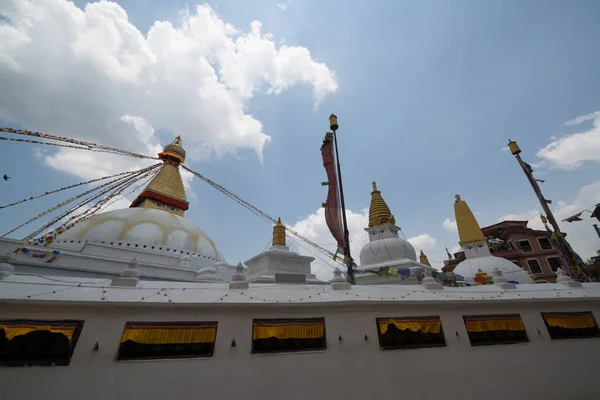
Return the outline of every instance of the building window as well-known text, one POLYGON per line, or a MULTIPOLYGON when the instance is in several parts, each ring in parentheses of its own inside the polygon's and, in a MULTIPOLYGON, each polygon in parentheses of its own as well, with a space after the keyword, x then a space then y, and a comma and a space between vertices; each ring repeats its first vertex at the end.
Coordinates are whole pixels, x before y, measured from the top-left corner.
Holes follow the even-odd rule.
POLYGON ((519 315, 493 315, 471 316, 463 316, 467 332, 472 346, 479 346, 505 344, 511 344, 525 342, 529 342, 524 325, 519 315))
POLYGON ((72 354, 83 326, 83 321, 47 321, 14 320, 10 321, 0 321, 0 366, 55 365, 64 366, 69 365, 72 354))
POLYGON ((556 272, 558 268, 561 268, 562 270, 562 265, 559 257, 548 257, 547 259, 548 263, 551 268, 553 272, 556 272))
POLYGON ((527 262, 529 268, 532 274, 538 274, 542 273, 542 270, 540 265, 537 259, 528 259, 527 262))
POLYGON ((587 338, 600 336, 600 331, 591 312, 573 312, 569 313, 541 313, 551 338, 555 340, 575 338, 587 338))
POLYGON ((439 317, 433 317, 388 318, 379 318, 376 320, 377 324, 380 347, 383 350, 406 349, 428 347, 441 347, 446 346, 445 340, 439 317))
POLYGON ((324 350, 326 347, 326 341, 324 325, 324 318, 313 318, 309 319, 256 319, 253 321, 252 342, 252 354, 265 353, 271 353, 294 352, 324 350))
POLYGON ((542 238, 537 238, 539 244, 542 250, 546 251, 551 250, 553 250, 553 247, 549 239, 545 237, 540 237, 542 238))
POLYGON ((518 243, 518 246, 523 253, 529 253, 533 252, 533 250, 529 241, 530 240, 520 240, 516 243, 518 243))
POLYGON ((217 327, 217 322, 147 322, 141 323, 127 322, 121 338, 121 343, 116 357, 116 361, 147 359, 167 359, 209 357, 213 356, 217 327))
POLYGON ((516 265, 521 268, 521 266, 520 261, 516 260, 509 260, 516 265))

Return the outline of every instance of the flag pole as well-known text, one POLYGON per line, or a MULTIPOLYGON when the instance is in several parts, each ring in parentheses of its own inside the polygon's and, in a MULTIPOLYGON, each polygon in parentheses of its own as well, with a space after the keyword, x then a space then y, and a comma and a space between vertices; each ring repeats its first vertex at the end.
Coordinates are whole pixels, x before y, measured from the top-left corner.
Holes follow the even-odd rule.
MULTIPOLYGON (((566 264, 569 268, 567 268, 567 274, 572 277, 577 276, 577 264, 576 260, 580 259, 579 255, 575 252, 565 238, 565 234, 561 232, 560 228, 549 206, 550 200, 545 199, 538 184, 538 180, 534 178, 530 165, 523 161, 520 156, 521 151, 516 142, 509 139, 509 143, 508 145, 511 152, 515 157, 523 170, 536 195, 537 196, 544 211, 548 222, 552 225, 557 242, 562 249, 560 249, 566 264)), ((580 273, 585 275, 582 268, 581 269, 580 273)))
POLYGON ((332 113, 329 118, 330 122, 330 128, 333 132, 337 169, 337 174, 339 185, 341 207, 342 209, 342 218, 344 233, 344 260, 347 266, 347 280, 352 284, 354 284, 353 260, 351 254, 349 240, 349 232, 347 222, 345 203, 341 170, 341 164, 340 166, 337 138, 337 129, 339 128, 336 114, 332 113))

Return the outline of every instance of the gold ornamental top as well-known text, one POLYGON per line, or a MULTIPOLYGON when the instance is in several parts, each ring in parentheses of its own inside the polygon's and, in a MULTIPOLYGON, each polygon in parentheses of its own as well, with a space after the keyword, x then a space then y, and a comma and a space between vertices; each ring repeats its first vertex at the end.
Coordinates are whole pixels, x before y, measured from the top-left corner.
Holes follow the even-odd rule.
POLYGON ((429 261, 428 262, 428 257, 426 256, 422 250, 420 252, 419 261, 420 263, 431 267, 431 265, 429 261))
POLYGON ((460 195, 456 195, 456 200, 454 204, 455 215, 459 236, 461 246, 482 242, 486 242, 486 239, 482 232, 478 223, 466 202, 461 199, 460 195))
POLYGON ((162 152, 158 154, 159 158, 165 160, 169 160, 176 161, 180 163, 184 163, 186 154, 186 151, 183 149, 182 144, 181 137, 177 136, 171 144, 165 146, 162 152))
POLYGON ((395 224, 395 219, 390 210, 388 206, 382 197, 381 192, 377 189, 376 182, 373 182, 373 190, 371 193, 371 201, 369 211, 369 228, 381 225, 388 223, 395 224))
POLYGON ((188 207, 185 190, 179 169, 179 165, 184 162, 186 153, 182 146, 181 138, 178 135, 171 144, 165 146, 162 152, 157 155, 164 163, 157 175, 153 178, 143 191, 132 203, 129 207, 135 207, 157 209, 183 216, 188 207))
POLYGON ((278 220, 276 224, 273 229, 273 236, 272 245, 275 246, 277 245, 282 246, 286 246, 286 242, 285 227, 281 222, 281 220, 279 217, 278 220))

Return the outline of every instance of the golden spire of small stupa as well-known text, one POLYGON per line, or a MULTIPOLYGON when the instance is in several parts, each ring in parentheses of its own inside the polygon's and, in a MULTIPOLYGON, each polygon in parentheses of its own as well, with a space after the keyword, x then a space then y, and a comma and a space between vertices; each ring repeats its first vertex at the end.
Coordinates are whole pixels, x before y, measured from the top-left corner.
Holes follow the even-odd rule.
POLYGON ((278 220, 276 224, 273 229, 273 236, 272 245, 275 246, 277 245, 282 246, 286 246, 286 242, 285 227, 281 222, 281 220, 279 217, 278 220))
POLYGON ((179 170, 179 165, 184 162, 186 153, 182 146, 181 138, 178 135, 171 144, 165 146, 163 151, 158 154, 159 157, 164 163, 157 175, 153 178, 143 191, 132 203, 130 207, 135 207, 157 209, 173 213, 182 216, 188 208, 188 203, 186 197, 185 190, 179 170))
POLYGON ((387 223, 395 224, 395 219, 390 210, 388 206, 382 197, 381 192, 377 189, 376 182, 373 182, 373 190, 371 193, 371 201, 369 211, 369 228, 387 223))
POLYGON ((422 250, 420 251, 419 262, 422 264, 429 266, 431 266, 430 262, 429 262, 427 257, 423 251, 422 250))
POLYGON ((460 195, 456 195, 456 200, 454 204, 455 215, 460 241, 460 245, 462 246, 473 243, 486 242, 486 239, 483 234, 478 223, 466 202, 460 199, 460 195))

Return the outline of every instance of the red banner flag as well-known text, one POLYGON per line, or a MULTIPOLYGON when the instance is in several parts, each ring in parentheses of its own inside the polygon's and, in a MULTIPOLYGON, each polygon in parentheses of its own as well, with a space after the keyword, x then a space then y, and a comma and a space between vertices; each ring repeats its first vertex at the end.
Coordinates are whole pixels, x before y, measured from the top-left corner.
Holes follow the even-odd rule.
POLYGON ((338 189, 338 180, 334 162, 333 133, 327 133, 323 142, 321 150, 323 161, 323 165, 326 171, 329 182, 327 200, 323 203, 325 210, 325 217, 327 225, 331 233, 338 245, 338 249, 336 252, 344 250, 344 239, 342 222, 340 197, 338 189))

